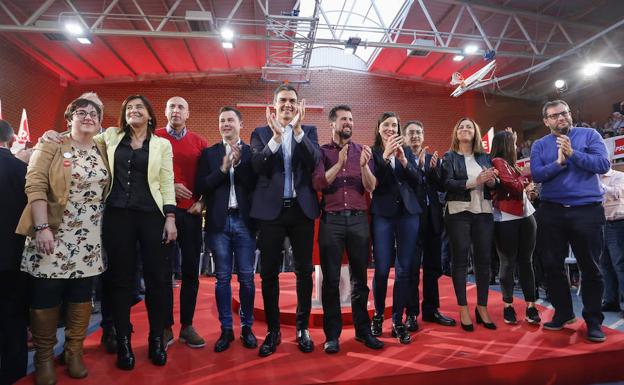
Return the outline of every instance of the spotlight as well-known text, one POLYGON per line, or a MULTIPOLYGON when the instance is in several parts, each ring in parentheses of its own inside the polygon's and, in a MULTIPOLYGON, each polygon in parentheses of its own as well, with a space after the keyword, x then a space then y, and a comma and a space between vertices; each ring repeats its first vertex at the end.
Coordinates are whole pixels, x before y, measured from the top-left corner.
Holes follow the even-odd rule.
POLYGON ((352 54, 354 54, 357 49, 357 48, 361 42, 361 38, 357 37, 350 37, 345 44, 345 52, 352 54))
POLYGON ((465 57, 462 55, 456 55, 453 57, 453 61, 457 62, 462 61, 465 57))
POLYGON ((592 76, 596 75, 599 71, 599 66, 597 63, 591 62, 585 65, 583 69, 583 74, 586 76, 592 76))
POLYGON ((65 23, 65 28, 70 34, 75 35, 80 35, 83 33, 83 29, 81 25, 76 22, 69 22, 65 23))
POLYGON ((221 36, 223 40, 231 41, 234 37, 234 31, 227 27, 223 27, 221 30, 221 36))
POLYGON ((471 44, 463 48, 463 50, 464 54, 469 55, 475 54, 478 50, 479 48, 475 45, 471 44))
POLYGON ((605 63, 599 62, 595 64, 601 67, 618 68, 619 68, 623 65, 616 63, 605 63))
POLYGON ((565 80, 559 79, 554 82, 555 88, 560 89, 564 88, 566 85, 566 84, 565 80))
POLYGON ((93 43, 92 42, 89 38, 85 37, 78 37, 77 40, 80 43, 85 45, 89 45, 93 43))
POLYGON ((234 46, 233 42, 226 41, 222 41, 222 47, 226 49, 232 49, 234 46))

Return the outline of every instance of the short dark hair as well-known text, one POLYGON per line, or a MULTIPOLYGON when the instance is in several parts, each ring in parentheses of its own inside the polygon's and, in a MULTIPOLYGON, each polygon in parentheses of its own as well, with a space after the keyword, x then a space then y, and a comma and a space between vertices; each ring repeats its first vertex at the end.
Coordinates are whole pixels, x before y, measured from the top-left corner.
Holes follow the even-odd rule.
POLYGON ((149 100, 145 96, 136 94, 138 95, 131 95, 126 98, 122 104, 120 113, 119 122, 119 129, 125 131, 126 134, 131 135, 131 128, 127 122, 126 117, 126 109, 127 105, 131 100, 136 99, 140 99, 145 106, 150 116, 150 119, 147 126, 149 134, 154 134, 155 130, 157 126, 156 117, 152 106, 149 100))
POLYGON ((416 125, 420 127, 424 130, 424 125, 421 121, 417 120, 411 120, 403 124, 404 129, 408 129, 406 128, 411 125, 416 125))
POLYGON ((570 110, 569 105, 563 100, 558 99, 558 100, 549 101, 545 103, 542 109, 542 114, 545 119, 547 116, 547 110, 552 107, 559 105, 563 105, 567 107, 568 110, 570 110))
POLYGON ((339 111, 343 111, 352 112, 351 106, 347 105, 337 105, 330 110, 328 117, 331 122, 335 122, 337 118, 337 112, 339 111))
POLYGON ((297 97, 298 100, 298 94, 296 89, 291 85, 287 83, 283 83, 275 89, 274 94, 274 102, 276 99, 278 94, 282 91, 293 91, 297 97))
POLYGON ((0 120, 0 142, 4 142, 6 143, 10 142, 13 137, 15 134, 13 129, 8 122, 4 120, 0 120))
POLYGON ((235 113, 239 120, 240 121, 242 121, 242 113, 237 109, 233 107, 229 106, 223 106, 225 107, 221 107, 219 111, 219 115, 223 113, 224 112, 231 111, 235 113))
POLYGON ((97 103, 90 99, 82 98, 78 98, 70 102, 65 110, 64 117, 67 123, 67 127, 70 128, 71 126, 72 116, 77 109, 81 107, 85 107, 89 105, 93 106, 96 111, 98 116, 98 120, 101 121, 102 115, 102 111, 101 107, 97 103))

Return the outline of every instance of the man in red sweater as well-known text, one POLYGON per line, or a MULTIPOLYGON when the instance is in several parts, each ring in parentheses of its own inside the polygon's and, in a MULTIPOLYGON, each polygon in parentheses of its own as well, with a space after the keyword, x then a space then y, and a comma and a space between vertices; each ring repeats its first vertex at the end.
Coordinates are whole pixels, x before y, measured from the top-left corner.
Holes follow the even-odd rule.
MULTIPOLYGON (((205 346, 205 341, 194 329, 192 325, 199 285, 199 267, 202 239, 202 226, 201 213, 203 209, 203 204, 199 197, 194 191, 198 160, 203 149, 208 147, 207 141, 202 137, 190 131, 186 126, 186 122, 189 116, 189 110, 187 101, 180 97, 174 96, 167 101, 165 113, 168 120, 167 126, 156 130, 156 135, 167 139, 171 142, 173 153, 173 162, 176 203, 176 226, 178 230, 178 236, 177 243, 181 251, 182 259, 181 267, 182 273, 182 284, 180 294, 180 322, 181 326, 179 340, 193 348, 200 348, 205 346)), ((173 296, 171 291, 170 311, 168 323, 164 333, 164 339, 168 347, 173 342, 173 296)))

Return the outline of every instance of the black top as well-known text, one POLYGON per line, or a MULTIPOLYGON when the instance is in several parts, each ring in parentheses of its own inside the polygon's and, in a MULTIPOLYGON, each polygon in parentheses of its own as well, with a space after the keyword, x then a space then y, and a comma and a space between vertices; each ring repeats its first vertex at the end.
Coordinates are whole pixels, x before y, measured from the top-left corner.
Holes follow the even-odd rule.
POLYGON ((0 272, 9 271, 19 271, 25 239, 25 237, 14 233, 22 213, 27 203, 27 198, 24 192, 25 180, 27 165, 23 162, 13 156, 9 149, 5 148, 0 148, 0 198, 0 245, 2 245, 2 252, 0 252, 0 272))
MULTIPOLYGON (((442 162, 442 174, 441 176, 446 193, 446 201, 462 201, 471 202, 470 191, 465 188, 468 178, 464 156, 450 149, 444 156, 442 162)), ((492 163, 488 154, 481 154, 475 153, 474 157, 477 163, 483 168, 492 168, 492 163)), ((484 185, 483 193, 484 199, 491 200, 490 188, 484 185)))
POLYGON ((114 166, 114 179, 112 189, 106 204, 112 207, 131 209, 148 212, 159 211, 159 208, 153 198, 150 191, 147 177, 149 157, 149 135, 143 142, 142 147, 134 150, 131 146, 131 140, 130 136, 126 134, 121 141, 115 151, 114 166))

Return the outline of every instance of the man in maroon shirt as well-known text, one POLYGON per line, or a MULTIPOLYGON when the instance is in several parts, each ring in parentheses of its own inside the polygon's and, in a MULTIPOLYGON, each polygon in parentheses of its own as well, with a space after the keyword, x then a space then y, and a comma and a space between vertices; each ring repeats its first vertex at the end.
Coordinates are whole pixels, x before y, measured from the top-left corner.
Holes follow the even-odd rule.
POLYGON ((322 203, 323 212, 319 227, 319 244, 321 268, 323 273, 322 294, 322 301, 324 313, 324 329, 326 340, 324 347, 325 352, 330 354, 339 352, 339 338, 342 328, 339 288, 341 264, 342 257, 346 248, 349 260, 352 287, 351 302, 356 335, 356 340, 373 349, 381 349, 384 344, 372 335, 370 329, 370 320, 367 310, 369 290, 367 283, 367 267, 370 248, 366 195, 374 190, 377 182, 372 170, 374 166, 371 149, 351 141, 353 122, 351 108, 346 105, 340 105, 333 108, 329 114, 330 126, 332 130, 332 142, 321 146, 321 160, 313 173, 313 188, 323 194, 322 203))
MULTIPOLYGON (((182 259, 181 267, 182 273, 182 284, 180 292, 180 318, 181 328, 179 336, 180 341, 193 348, 200 348, 205 346, 205 341, 195 330, 192 325, 199 285, 199 264, 201 251, 202 233, 202 226, 201 213, 203 209, 203 204, 198 195, 194 193, 197 166, 202 150, 208 147, 207 141, 202 137, 188 130, 186 123, 189 116, 189 110, 187 101, 180 97, 174 96, 167 101, 165 113, 168 120, 168 126, 156 130, 155 135, 168 139, 172 146, 175 190, 176 198, 176 226, 178 230, 178 236, 177 243, 181 251, 182 259)), ((173 341, 173 296, 170 292, 169 304, 170 310, 169 319, 164 334, 165 343, 169 346, 173 341)))

